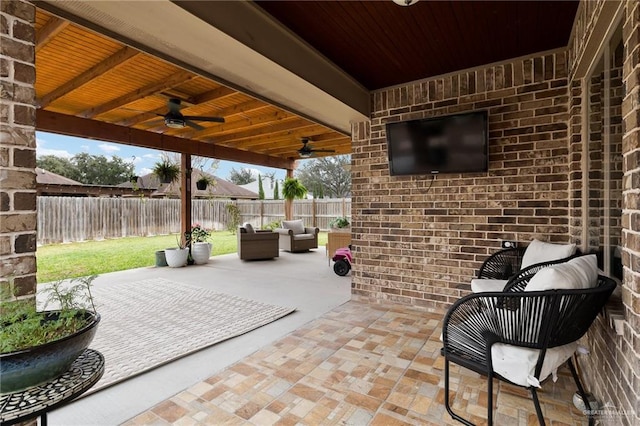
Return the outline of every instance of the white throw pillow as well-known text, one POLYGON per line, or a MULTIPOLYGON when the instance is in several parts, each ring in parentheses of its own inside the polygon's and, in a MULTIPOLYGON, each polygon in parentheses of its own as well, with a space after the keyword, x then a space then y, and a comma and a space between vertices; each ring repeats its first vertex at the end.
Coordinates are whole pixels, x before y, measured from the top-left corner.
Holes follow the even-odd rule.
POLYGON ((532 265, 543 262, 558 260, 571 256, 576 253, 576 244, 570 244, 566 245, 547 243, 534 239, 527 248, 522 258, 521 269, 525 268, 532 265))
POLYGON ((303 234, 305 230, 304 224, 303 224, 302 220, 294 220, 290 221, 284 221, 282 222, 282 226, 284 229, 288 229, 292 230, 294 235, 301 234, 303 234))
POLYGON ((245 223, 243 226, 248 234, 252 234, 256 232, 255 231, 253 227, 250 223, 245 223))
POLYGON ((596 255, 592 254, 578 257, 565 263, 551 266, 542 269, 535 274, 530 280, 524 291, 539 291, 555 289, 579 289, 592 288, 597 285, 598 268, 596 255))
POLYGON ((508 280, 490 279, 472 279, 471 284, 471 289, 473 293, 490 292, 502 292, 508 280))

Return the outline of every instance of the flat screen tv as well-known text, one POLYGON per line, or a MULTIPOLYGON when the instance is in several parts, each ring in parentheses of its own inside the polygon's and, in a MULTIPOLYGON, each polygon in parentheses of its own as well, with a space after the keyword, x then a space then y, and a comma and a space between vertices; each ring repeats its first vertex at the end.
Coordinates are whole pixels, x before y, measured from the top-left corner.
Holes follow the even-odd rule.
POLYGON ((487 111, 482 111, 399 122, 387 123, 386 128, 390 175, 405 175, 451 173, 475 173, 488 171, 487 111))

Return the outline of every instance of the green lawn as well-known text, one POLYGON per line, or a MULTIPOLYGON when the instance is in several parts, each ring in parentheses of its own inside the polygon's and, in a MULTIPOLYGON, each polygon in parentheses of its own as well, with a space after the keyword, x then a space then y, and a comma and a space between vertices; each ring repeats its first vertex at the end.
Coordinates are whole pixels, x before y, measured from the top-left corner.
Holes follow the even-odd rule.
MULTIPOLYGON (((176 246, 176 234, 151 237, 134 237, 100 241, 49 245, 38 247, 37 252, 37 279, 39 283, 43 283, 68 278, 111 272, 155 265, 155 251, 176 246)), ((237 252, 237 236, 227 231, 213 232, 210 241, 213 245, 212 256, 237 252)), ((321 232, 319 236, 319 247, 325 246, 327 240, 327 232, 321 232)))

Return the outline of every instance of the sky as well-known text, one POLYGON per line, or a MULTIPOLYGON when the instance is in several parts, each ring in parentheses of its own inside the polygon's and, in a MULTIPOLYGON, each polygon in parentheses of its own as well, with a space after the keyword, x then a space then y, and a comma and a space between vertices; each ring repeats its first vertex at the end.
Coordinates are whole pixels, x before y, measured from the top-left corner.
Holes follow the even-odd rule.
MULTIPOLYGON (((161 159, 162 151, 126 145, 67 136, 43 132, 36 132, 36 140, 37 144, 36 153, 37 157, 48 155, 54 155, 59 157, 70 158, 79 153, 85 152, 92 155, 103 155, 107 157, 117 156, 128 162, 133 163, 135 167, 135 173, 140 176, 150 173, 155 163, 161 159)), ((238 170, 244 168, 250 168, 256 173, 264 174, 274 172, 277 179, 284 179, 286 174, 285 170, 220 160, 217 170, 213 174, 227 181, 232 168, 238 170)), ((211 161, 205 164, 204 170, 210 173, 211 161)))

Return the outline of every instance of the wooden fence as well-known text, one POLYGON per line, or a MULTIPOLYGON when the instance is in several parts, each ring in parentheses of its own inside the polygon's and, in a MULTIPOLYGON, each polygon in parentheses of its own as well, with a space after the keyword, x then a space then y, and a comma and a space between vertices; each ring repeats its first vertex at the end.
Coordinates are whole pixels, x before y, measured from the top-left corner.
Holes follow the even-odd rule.
MULTIPOLYGON (((38 197, 38 245, 56 243, 107 239, 131 236, 146 236, 176 233, 180 233, 180 199, 118 198, 80 197, 43 197, 38 197)), ((235 203, 239 208, 241 215, 241 223, 248 222, 257 227, 261 228, 284 219, 284 200, 279 200, 192 200, 192 221, 209 229, 224 230, 230 221, 225 206, 230 203, 235 203)), ((343 216, 350 217, 351 203, 350 199, 321 199, 317 200, 294 200, 294 217, 302 219, 309 226, 316 226, 324 230, 329 229, 329 222, 336 217, 343 216)))

